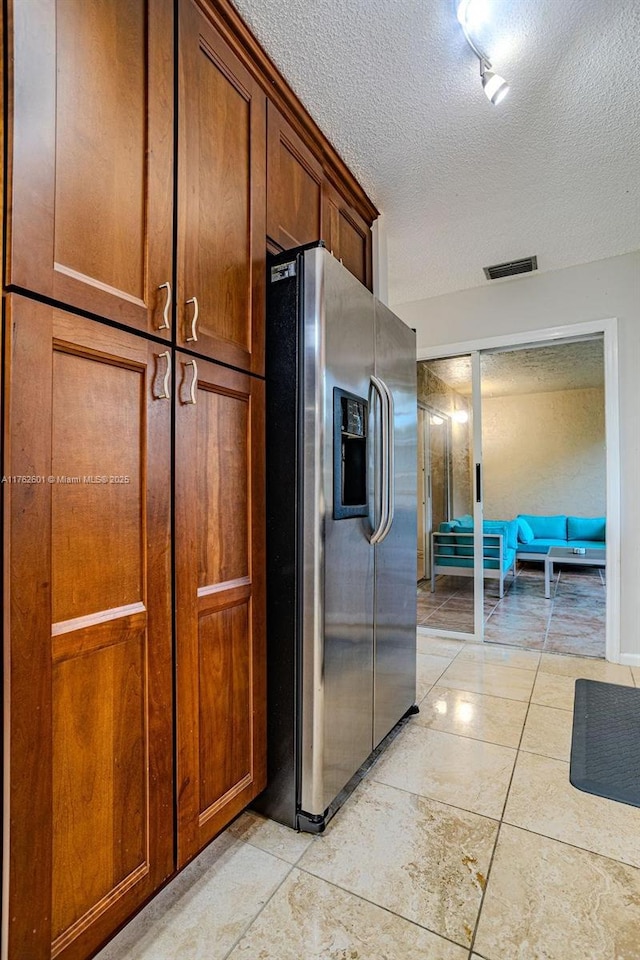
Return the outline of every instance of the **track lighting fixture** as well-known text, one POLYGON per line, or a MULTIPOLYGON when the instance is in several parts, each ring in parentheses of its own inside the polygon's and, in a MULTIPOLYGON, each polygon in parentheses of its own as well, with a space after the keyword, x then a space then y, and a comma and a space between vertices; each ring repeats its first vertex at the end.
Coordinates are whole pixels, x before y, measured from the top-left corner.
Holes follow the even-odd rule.
POLYGON ((509 85, 502 77, 493 71, 491 61, 479 48, 471 36, 470 31, 472 19, 472 9, 478 5, 479 0, 460 0, 457 6, 457 19, 460 24, 467 43, 478 58, 480 63, 480 73, 483 90, 490 102, 496 105, 504 99, 509 90, 509 85))

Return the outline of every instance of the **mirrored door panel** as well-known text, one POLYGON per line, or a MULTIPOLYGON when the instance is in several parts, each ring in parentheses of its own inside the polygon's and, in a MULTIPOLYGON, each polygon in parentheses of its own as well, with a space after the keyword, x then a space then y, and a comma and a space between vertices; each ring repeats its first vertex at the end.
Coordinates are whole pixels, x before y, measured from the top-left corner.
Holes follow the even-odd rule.
POLYGON ((419 625, 429 630, 471 636, 477 635, 475 602, 476 588, 474 580, 475 565, 474 513, 478 513, 479 504, 476 500, 473 424, 473 391, 472 358, 471 354, 463 356, 418 363, 418 398, 422 407, 421 465, 425 480, 422 516, 425 579, 419 587, 418 614, 419 625))

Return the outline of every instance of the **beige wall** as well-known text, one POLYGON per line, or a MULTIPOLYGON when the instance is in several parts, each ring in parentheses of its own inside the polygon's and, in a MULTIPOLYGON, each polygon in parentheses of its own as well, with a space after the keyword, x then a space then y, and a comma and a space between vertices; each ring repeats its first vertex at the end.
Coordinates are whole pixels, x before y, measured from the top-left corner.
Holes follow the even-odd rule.
POLYGON ((483 339, 609 318, 617 318, 619 355, 620 463, 621 532, 620 569, 620 634, 621 652, 628 662, 640 663, 640 500, 640 376, 640 251, 569 268, 502 281, 444 296, 403 304, 393 304, 392 308, 410 326, 416 328, 418 351, 458 342, 462 344, 483 339))
POLYGON ((519 513, 605 516, 605 458, 604 391, 600 389, 573 390, 482 399, 482 433, 484 476, 484 515, 489 518, 510 518, 519 513))

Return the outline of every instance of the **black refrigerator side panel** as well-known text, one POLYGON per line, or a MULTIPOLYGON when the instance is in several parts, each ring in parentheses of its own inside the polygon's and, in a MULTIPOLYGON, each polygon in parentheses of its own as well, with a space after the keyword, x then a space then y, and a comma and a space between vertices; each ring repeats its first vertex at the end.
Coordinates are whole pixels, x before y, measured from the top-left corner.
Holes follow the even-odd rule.
POLYGON ((299 672, 297 641, 299 594, 297 575, 299 532, 299 501, 300 485, 298 448, 300 437, 299 412, 299 340, 300 334, 298 284, 301 259, 281 254, 268 260, 267 278, 266 375, 266 437, 267 623, 267 730, 268 734, 267 787, 252 805, 256 810, 291 827, 296 827, 298 759, 299 672), (295 275, 289 275, 277 265, 291 262, 295 264, 295 275))

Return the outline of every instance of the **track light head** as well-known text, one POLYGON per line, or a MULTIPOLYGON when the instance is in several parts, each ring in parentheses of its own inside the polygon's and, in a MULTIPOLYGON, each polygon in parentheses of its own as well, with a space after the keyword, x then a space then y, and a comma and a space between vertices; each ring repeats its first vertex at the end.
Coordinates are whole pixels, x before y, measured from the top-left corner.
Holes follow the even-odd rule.
POLYGON ((499 75, 489 70, 482 71, 482 84, 485 94, 490 101, 495 105, 499 104, 506 96, 509 91, 509 84, 499 75))
POLYGON ((456 15, 467 43, 480 61, 480 71, 483 89, 490 102, 495 105, 499 104, 506 96, 509 90, 509 85, 502 77, 492 71, 492 65, 489 59, 479 47, 470 34, 470 24, 472 9, 477 13, 476 6, 480 0, 460 0, 456 7, 456 15))

